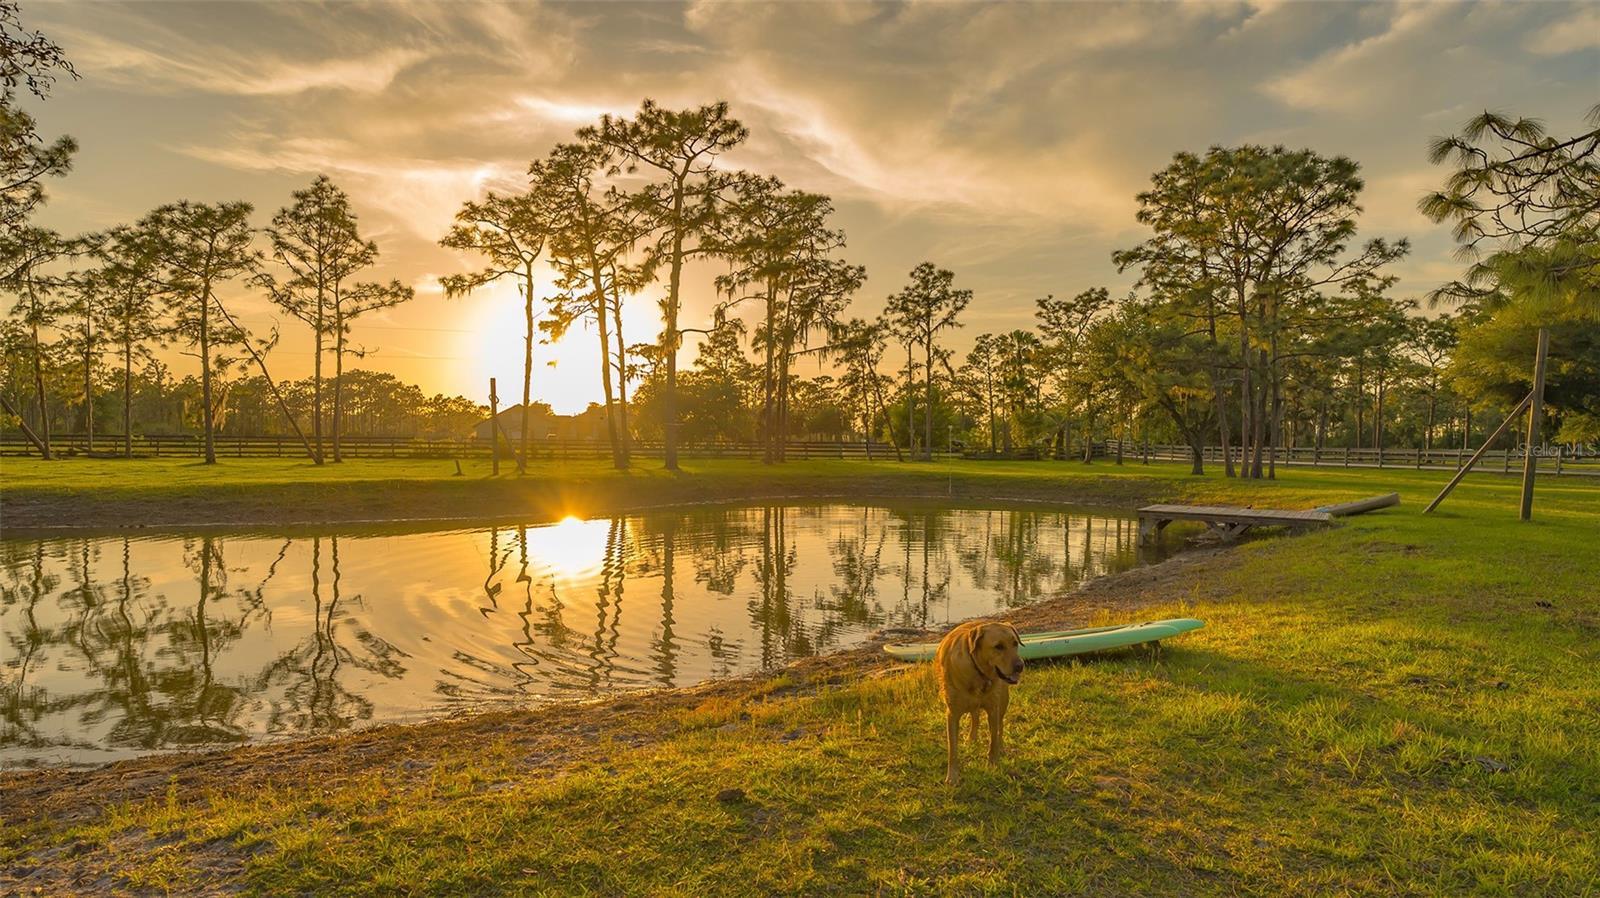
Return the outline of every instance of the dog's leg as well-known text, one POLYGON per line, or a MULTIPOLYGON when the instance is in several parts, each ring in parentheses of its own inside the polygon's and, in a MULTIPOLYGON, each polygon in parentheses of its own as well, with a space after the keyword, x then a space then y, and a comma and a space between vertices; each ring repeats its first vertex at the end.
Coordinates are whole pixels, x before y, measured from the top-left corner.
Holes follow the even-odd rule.
POLYGON ((980 727, 980 717, 982 713, 981 709, 976 709, 971 712, 971 719, 969 737, 969 741, 976 746, 979 737, 980 727))
POLYGON ((1009 702, 1009 689, 1000 692, 993 704, 987 709, 990 734, 990 743, 989 760, 991 764, 998 764, 1004 753, 1003 736, 1004 718, 1009 702))
POLYGON ((960 780, 959 753, 959 744, 961 715, 952 708, 947 710, 947 775, 945 781, 948 785, 957 785, 960 780))

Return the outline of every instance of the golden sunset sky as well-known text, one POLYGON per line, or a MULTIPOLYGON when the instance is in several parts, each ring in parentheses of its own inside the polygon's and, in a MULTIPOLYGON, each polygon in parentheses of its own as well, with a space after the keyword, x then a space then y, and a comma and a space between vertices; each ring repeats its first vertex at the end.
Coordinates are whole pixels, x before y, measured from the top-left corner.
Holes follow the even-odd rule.
MULTIPOLYGON (((385 254, 376 275, 415 284, 418 300, 358 324, 354 341, 375 351, 362 363, 436 390, 486 399, 486 378, 500 376, 502 397, 520 380, 520 313, 510 287, 446 301, 435 279, 476 263, 436 245, 458 206, 489 188, 517 189, 529 161, 603 112, 630 113, 644 96, 675 107, 726 99, 753 137, 727 161, 834 197, 852 261, 867 265, 869 278, 851 313, 874 316, 916 263, 932 259, 977 293, 953 342, 963 350, 978 333, 1029 326, 1036 296, 1129 285, 1109 255, 1142 239, 1133 197, 1176 151, 1253 141, 1354 157, 1367 179, 1361 236, 1412 237, 1415 252, 1400 267, 1399 295, 1420 295, 1461 271, 1447 232, 1416 213, 1415 200, 1443 174, 1426 161, 1426 143, 1485 107, 1544 118, 1556 133, 1575 131, 1600 96, 1600 5, 1593 3, 1436 4, 1254 3, 975 5, 920 3, 669 4, 305 3, 23 3, 24 20, 62 44, 83 77, 34 107, 46 134, 71 133, 83 146, 70 177, 54 183, 43 223, 74 233, 132 221, 162 202, 250 200, 261 225, 319 172, 349 191, 366 230, 385 254)), ((592 336, 576 330, 559 346, 541 348, 536 394, 569 413, 600 397, 592 336)), ((289 322, 274 359, 279 377, 309 373, 310 338, 289 322)), ((709 267, 688 280, 686 325, 699 326, 715 300, 709 267)), ((237 288, 227 299, 252 327, 267 328, 278 317, 264 299, 237 288)), ((628 342, 649 341, 657 334, 653 293, 635 299, 628 342)), ((174 355, 180 374, 194 364, 174 355)))

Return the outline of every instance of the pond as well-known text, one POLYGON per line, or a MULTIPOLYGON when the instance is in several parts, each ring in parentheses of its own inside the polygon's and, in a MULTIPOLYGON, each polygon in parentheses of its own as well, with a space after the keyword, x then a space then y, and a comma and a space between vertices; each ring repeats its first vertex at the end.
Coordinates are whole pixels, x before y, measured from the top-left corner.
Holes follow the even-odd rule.
POLYGON ((884 627, 927 628, 1033 601, 1099 575, 1155 559, 1164 549, 1137 547, 1135 521, 1100 511, 952 508, 913 503, 890 505, 803 504, 676 509, 555 523, 410 532, 392 527, 305 532, 0 540, 1 766, 99 762, 157 751, 340 732, 362 725, 657 686, 678 686, 780 666, 793 659, 856 645, 884 627))

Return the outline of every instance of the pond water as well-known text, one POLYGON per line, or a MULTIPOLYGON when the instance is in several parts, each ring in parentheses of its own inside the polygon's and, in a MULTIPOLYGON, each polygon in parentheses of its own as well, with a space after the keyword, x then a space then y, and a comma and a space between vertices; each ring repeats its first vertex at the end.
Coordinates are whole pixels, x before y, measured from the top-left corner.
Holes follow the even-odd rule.
POLYGON ((1086 511, 813 504, 678 509, 542 525, 479 527, 426 532, 340 529, 321 533, 0 539, 0 766, 97 762, 157 751, 337 732, 368 724, 655 686, 678 686, 782 665, 797 657, 853 646, 884 627, 931 627, 1027 602, 1162 555, 1163 548, 1139 549, 1133 519, 1086 511))

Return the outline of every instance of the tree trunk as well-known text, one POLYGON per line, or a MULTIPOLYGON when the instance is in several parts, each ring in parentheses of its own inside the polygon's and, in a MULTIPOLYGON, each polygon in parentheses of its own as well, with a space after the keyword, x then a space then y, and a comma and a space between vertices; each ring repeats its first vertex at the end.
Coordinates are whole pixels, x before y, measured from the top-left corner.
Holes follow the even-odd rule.
POLYGON ((673 233, 668 291, 662 338, 667 367, 665 387, 662 398, 664 449, 664 469, 672 471, 679 471, 678 446, 677 356, 679 342, 678 321, 683 255, 683 180, 688 176, 686 171, 675 177, 673 205, 673 233))
POLYGON ((324 351, 324 336, 325 332, 324 317, 324 290, 319 273, 319 279, 314 317, 313 416, 312 426, 314 449, 313 464, 320 465, 324 463, 323 443, 323 413, 322 408, 323 382, 322 367, 324 351))
POLYGON ((890 441, 895 451, 897 461, 904 462, 904 457, 901 451, 899 440, 894 431, 894 424, 892 416, 888 414, 888 407, 882 392, 882 383, 876 379, 876 373, 874 370, 874 391, 877 397, 879 409, 883 411, 885 422, 889 432, 890 441))
POLYGON ((1373 424, 1374 445, 1378 453, 1378 466, 1383 467, 1384 430, 1383 425, 1383 409, 1386 390, 1386 385, 1381 373, 1376 382, 1375 408, 1373 424))
POLYGON ((123 419, 124 447, 124 458, 132 458, 131 419, 131 342, 125 342, 124 347, 123 419))
POLYGON ((1240 475, 1248 479, 1252 476, 1250 459, 1251 437, 1253 432, 1252 417, 1255 390, 1252 375, 1247 322, 1247 317, 1244 307, 1245 301, 1242 284, 1238 289, 1240 308, 1240 331, 1239 340, 1241 381, 1240 404, 1241 415, 1240 428, 1240 446, 1241 450, 1240 475))
POLYGON ((1354 448, 1360 450, 1365 430, 1364 406, 1365 402, 1365 375, 1364 368, 1358 364, 1356 386, 1356 425, 1354 435, 1354 448))
POLYGON ((94 397, 92 379, 93 367, 92 363, 93 355, 92 350, 93 340, 92 321, 86 305, 84 328, 84 390, 83 394, 86 447, 88 452, 94 452, 94 422, 93 411, 94 397))
POLYGON ((777 408, 776 459, 780 462, 786 462, 789 433, 789 375, 791 358, 786 348, 780 359, 778 375, 778 403, 777 408))
POLYGON ((626 344, 623 330, 621 294, 613 291, 612 312, 614 319, 617 351, 616 355, 617 361, 616 372, 618 393, 620 464, 622 470, 631 466, 631 434, 628 416, 628 405, 627 382, 625 362, 626 344))
POLYGON ((524 280, 525 344, 524 374, 522 385, 522 410, 520 430, 520 454, 517 460, 518 475, 525 474, 531 451, 530 435, 531 419, 531 387, 533 364, 533 350, 535 326, 534 315, 534 284, 533 263, 529 261, 525 263, 524 280))
POLYGON ((924 421, 924 452, 927 458, 931 460, 932 454, 932 427, 933 407, 932 338, 931 333, 925 344, 925 398, 924 421))
POLYGON ((1424 446, 1426 451, 1431 451, 1433 442, 1433 434, 1435 426, 1436 406, 1436 387, 1430 392, 1428 404, 1428 413, 1425 431, 1424 446))
POLYGON ((6 412, 18 418, 20 428, 27 439, 41 454, 45 459, 49 459, 48 447, 28 425, 20 410, 0 393, 0 407, 6 412))
POLYGON ((617 411, 615 405, 612 379, 607 296, 604 285, 602 272, 597 260, 591 254, 590 263, 590 272, 594 285, 594 299, 598 336, 601 351, 600 356, 603 396, 605 402, 607 434, 612 454, 613 467, 618 470, 626 470, 627 463, 622 453, 617 427, 617 411))
MULTIPOLYGON (((53 460, 54 456, 51 444, 50 424, 46 390, 42 370, 42 350, 37 323, 31 323, 33 373, 36 398, 39 411, 39 430, 38 435, 42 457, 46 460, 53 460)), ((30 296, 33 305, 37 307, 37 298, 32 296, 32 289, 30 285, 30 296)))
POLYGON ((334 463, 343 463, 341 441, 343 406, 342 400, 343 388, 343 368, 342 363, 345 352, 345 333, 342 313, 335 312, 335 376, 333 382, 333 412, 331 422, 331 431, 332 455, 334 463))
POLYGON ((770 464, 776 460, 774 428, 775 400, 775 388, 776 300, 776 277, 768 277, 765 316, 765 332, 763 390, 763 408, 761 424, 763 448, 763 463, 770 464))
POLYGON ((200 294, 200 342, 202 369, 202 383, 204 446, 204 464, 216 464, 214 434, 214 423, 212 374, 210 363, 209 307, 212 300, 210 280, 208 276, 202 282, 200 294))
POLYGON ((996 409, 992 370, 986 369, 986 383, 989 430, 989 439, 992 455, 997 452, 996 418, 996 409))
POLYGON ((914 442, 915 426, 913 387, 914 365, 912 352, 913 346, 909 341, 907 345, 906 386, 905 392, 907 408, 907 430, 906 435, 907 451, 913 460, 918 456, 914 442))

